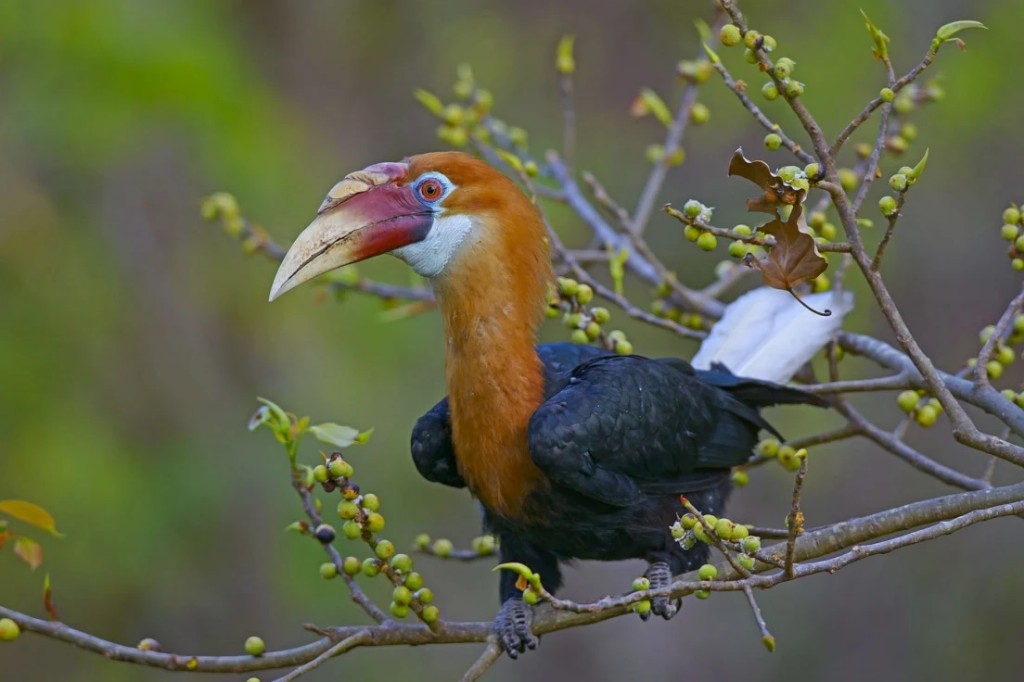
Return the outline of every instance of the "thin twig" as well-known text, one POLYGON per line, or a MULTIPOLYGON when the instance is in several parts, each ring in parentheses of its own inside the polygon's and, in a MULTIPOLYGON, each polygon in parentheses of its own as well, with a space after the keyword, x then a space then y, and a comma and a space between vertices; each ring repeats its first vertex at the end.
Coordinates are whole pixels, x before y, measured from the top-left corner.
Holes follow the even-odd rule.
POLYGON ((746 93, 746 89, 739 84, 731 75, 725 66, 719 61, 712 61, 715 70, 719 73, 727 87, 735 94, 742 104, 752 115, 757 123, 770 132, 778 135, 781 140, 781 145, 792 152, 799 160, 806 164, 815 163, 814 157, 801 148, 801 146, 786 134, 779 125, 770 120, 763 112, 750 98, 746 93))
POLYGON ((743 584, 743 591, 753 614, 761 635, 763 643, 769 651, 775 651, 775 639, 768 629, 766 622, 749 584, 743 584))
POLYGON ((984 385, 989 384, 986 368, 998 343, 1002 342, 1007 336, 1014 320, 1024 306, 1024 285, 1021 291, 1012 299, 996 324, 993 330, 979 352, 973 372, 973 380, 984 385))
POLYGON ((332 658, 342 654, 358 646, 367 640, 369 636, 365 630, 348 637, 338 642, 312 660, 296 668, 287 674, 276 679, 275 682, 291 682, 306 673, 310 672, 332 658))
POLYGON ((503 652, 495 637, 489 638, 486 646, 474 663, 469 667, 460 679, 463 682, 474 682, 482 677, 486 672, 501 656, 503 652))
POLYGON ((800 499, 803 485, 806 476, 807 466, 807 457, 801 459, 799 468, 796 474, 794 483, 790 513, 787 517, 787 525, 789 532, 786 545, 785 562, 785 572, 788 577, 794 577, 794 561, 797 537, 803 532, 804 522, 804 516, 801 509, 800 499))

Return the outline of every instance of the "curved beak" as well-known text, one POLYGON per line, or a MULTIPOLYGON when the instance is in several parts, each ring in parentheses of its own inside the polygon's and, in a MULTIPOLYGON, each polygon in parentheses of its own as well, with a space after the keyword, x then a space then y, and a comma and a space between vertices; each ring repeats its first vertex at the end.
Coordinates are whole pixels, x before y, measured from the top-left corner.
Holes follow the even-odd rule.
POLYGON ((408 173, 408 166, 403 163, 380 163, 348 175, 329 192, 312 223, 297 237, 285 255, 272 284, 269 300, 273 301, 284 293, 319 275, 348 264, 367 259, 422 240, 426 237, 433 223, 434 214, 417 201, 411 187, 402 182, 408 173))

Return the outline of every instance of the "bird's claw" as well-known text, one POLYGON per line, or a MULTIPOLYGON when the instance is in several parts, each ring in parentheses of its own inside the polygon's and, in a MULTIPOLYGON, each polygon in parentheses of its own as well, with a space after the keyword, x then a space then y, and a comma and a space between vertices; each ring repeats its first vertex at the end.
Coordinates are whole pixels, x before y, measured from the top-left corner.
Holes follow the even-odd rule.
POLYGON ((527 649, 534 649, 539 645, 539 640, 532 632, 532 610, 519 598, 510 598, 503 603, 494 623, 494 630, 502 647, 511 659, 515 659, 527 649))
MULTIPOLYGON (((678 612, 681 600, 673 600, 666 596, 659 596, 652 598, 650 611, 640 616, 645 622, 653 614, 661 617, 666 620, 670 620, 678 612)), ((646 576, 650 582, 650 590, 666 588, 672 583, 672 572, 668 563, 659 561, 650 564, 646 576)))

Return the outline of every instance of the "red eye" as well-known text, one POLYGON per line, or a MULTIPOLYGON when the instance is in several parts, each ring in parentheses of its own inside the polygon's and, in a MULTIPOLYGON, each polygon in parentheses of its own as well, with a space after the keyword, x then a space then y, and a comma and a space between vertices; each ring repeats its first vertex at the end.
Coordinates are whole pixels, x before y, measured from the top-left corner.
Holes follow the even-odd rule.
POLYGON ((418 186, 418 191, 420 196, 424 201, 431 202, 438 200, 443 195, 443 186, 439 180, 435 179, 427 179, 418 186))

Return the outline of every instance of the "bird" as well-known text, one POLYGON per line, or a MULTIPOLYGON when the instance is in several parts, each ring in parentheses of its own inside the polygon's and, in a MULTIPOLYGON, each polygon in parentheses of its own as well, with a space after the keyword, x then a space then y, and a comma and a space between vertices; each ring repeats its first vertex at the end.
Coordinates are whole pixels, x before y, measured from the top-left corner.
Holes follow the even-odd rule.
MULTIPOLYGON (((762 431, 778 434, 758 411, 773 404, 823 404, 822 400, 798 389, 735 375, 720 362, 698 370, 682 359, 617 354, 591 346, 569 343, 536 343, 554 278, 545 223, 536 206, 511 179, 472 154, 445 151, 417 154, 399 162, 378 163, 351 173, 331 188, 310 225, 301 232, 285 254, 272 284, 270 300, 328 271, 383 254, 395 255, 431 283, 443 324, 446 396, 415 423, 410 444, 415 468, 429 481, 469 490, 482 508, 484 527, 497 537, 501 561, 528 565, 550 593, 562 586, 561 564, 578 559, 613 560, 642 559, 652 588, 666 587, 678 575, 706 563, 710 551, 703 542, 685 551, 669 531, 682 511, 681 494, 703 513, 722 515, 731 488, 730 469, 748 461, 762 431)), ((531 629, 532 608, 524 603, 515 572, 502 571, 499 588, 500 604, 493 628, 503 649, 513 658, 539 644, 531 629)), ((650 613, 669 620, 679 604, 661 596, 653 600, 650 613)))

